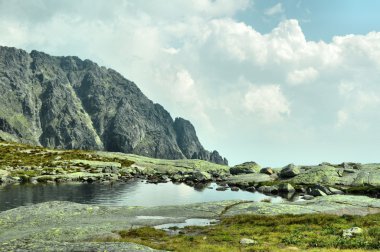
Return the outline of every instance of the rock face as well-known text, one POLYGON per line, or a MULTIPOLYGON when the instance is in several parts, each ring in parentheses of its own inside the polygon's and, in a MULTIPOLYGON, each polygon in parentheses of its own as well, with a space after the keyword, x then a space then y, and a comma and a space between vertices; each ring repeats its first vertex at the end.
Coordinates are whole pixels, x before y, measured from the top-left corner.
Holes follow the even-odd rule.
POLYGON ((189 121, 179 118, 174 122, 170 115, 161 105, 154 103, 146 97, 134 83, 126 79, 114 70, 101 67, 87 59, 83 61, 76 57, 53 57, 41 52, 33 51, 29 54, 25 51, 7 47, 0 47, 0 138, 5 140, 22 142, 49 147, 68 149, 85 149, 102 150, 131 153, 152 157, 167 159, 197 158, 221 164, 227 164, 227 160, 222 158, 217 151, 210 153, 203 148, 196 135, 194 128, 189 121))
POLYGON ((174 122, 174 128, 177 138, 177 143, 182 152, 186 158, 191 159, 196 159, 207 160, 219 164, 223 164, 228 165, 227 159, 221 157, 217 151, 210 152, 204 149, 199 141, 194 127, 191 122, 182 118, 176 118, 174 122))

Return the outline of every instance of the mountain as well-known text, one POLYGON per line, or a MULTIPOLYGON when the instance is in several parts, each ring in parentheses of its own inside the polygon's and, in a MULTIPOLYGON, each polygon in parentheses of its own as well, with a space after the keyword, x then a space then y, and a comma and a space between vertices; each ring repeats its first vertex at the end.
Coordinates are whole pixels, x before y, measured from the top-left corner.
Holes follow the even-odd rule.
POLYGON ((77 57, 57 57, 36 51, 29 53, 23 50, 7 47, 0 47, 0 135, 1 139, 21 142, 53 148, 102 150, 129 153, 164 159, 201 159, 220 164, 228 164, 227 160, 221 157, 217 151, 211 152, 205 150, 199 141, 193 125, 188 121, 178 117, 174 121, 168 112, 160 105, 149 100, 140 90, 135 83, 128 80, 114 70, 101 67, 89 60, 82 60, 77 57))

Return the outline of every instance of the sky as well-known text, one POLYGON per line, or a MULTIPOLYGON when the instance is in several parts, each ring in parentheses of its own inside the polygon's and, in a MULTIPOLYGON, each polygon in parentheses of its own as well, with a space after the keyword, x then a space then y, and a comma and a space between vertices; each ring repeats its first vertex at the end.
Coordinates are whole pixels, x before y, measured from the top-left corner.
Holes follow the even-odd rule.
POLYGON ((271 0, 116 0, 112 1, 100 0, 0 0, 0 45, 17 47, 29 51, 34 49, 58 56, 75 55, 114 69, 136 83, 150 99, 163 105, 174 118, 179 116, 188 119, 194 124, 201 142, 209 150, 216 149, 229 160, 231 165, 247 161, 255 161, 264 166, 283 166, 289 163, 304 164, 317 164, 325 161, 335 163, 349 161, 366 163, 380 161, 380 19, 377 12, 380 8, 380 1, 364 0, 289 0, 285 1, 271 0))

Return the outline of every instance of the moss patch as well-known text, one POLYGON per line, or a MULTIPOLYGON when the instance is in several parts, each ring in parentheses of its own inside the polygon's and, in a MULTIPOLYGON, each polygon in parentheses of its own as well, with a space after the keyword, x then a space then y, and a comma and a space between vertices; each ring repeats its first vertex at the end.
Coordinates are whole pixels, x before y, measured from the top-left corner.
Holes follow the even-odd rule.
MULTIPOLYGON (((74 150, 57 150, 49 149, 38 146, 34 146, 17 143, 0 141, 0 168, 6 170, 13 177, 19 177, 24 182, 29 182, 31 177, 40 177, 46 175, 56 175, 69 174, 84 171, 93 172, 91 164, 103 163, 106 164, 114 164, 121 168, 129 167, 135 162, 124 158, 99 156, 94 151, 74 150), (81 160, 84 162, 71 162, 76 160, 81 160)), ((39 182, 43 182, 47 181, 45 177, 38 180, 39 182)))
POLYGON ((145 227, 119 232, 121 238, 117 241, 133 242, 146 245, 153 248, 174 251, 289 251, 293 250, 304 251, 355 251, 376 250, 380 250, 380 214, 370 215, 362 217, 352 216, 339 216, 323 214, 307 215, 285 215, 273 216, 251 215, 244 215, 225 218, 218 224, 214 226, 204 227, 188 227, 183 230, 183 234, 171 236, 161 230, 157 230, 150 227, 145 227), (342 238, 342 230, 355 226, 361 227, 365 231, 361 235, 351 238, 342 238), (241 238, 248 238, 253 239, 258 242, 256 245, 248 246, 241 245, 239 242, 241 238))

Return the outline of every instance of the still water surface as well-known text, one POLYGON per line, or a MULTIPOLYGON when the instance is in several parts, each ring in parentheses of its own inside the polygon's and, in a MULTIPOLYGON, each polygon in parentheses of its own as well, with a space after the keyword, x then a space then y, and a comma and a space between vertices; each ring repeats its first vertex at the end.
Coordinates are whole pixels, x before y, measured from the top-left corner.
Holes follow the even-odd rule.
POLYGON ((284 199, 278 196, 268 196, 258 192, 253 193, 241 190, 237 192, 231 191, 216 191, 217 184, 213 183, 204 188, 197 189, 183 184, 174 184, 170 182, 158 184, 149 184, 143 181, 133 181, 126 183, 116 183, 111 185, 97 184, 85 184, 81 183, 75 184, 48 184, 26 185, 17 185, 5 187, 0 187, 0 211, 4 211, 15 207, 29 205, 49 201, 69 201, 86 204, 96 204, 110 206, 148 206, 171 205, 226 200, 250 200, 257 201, 270 198, 273 203, 278 203, 283 201, 284 199))

